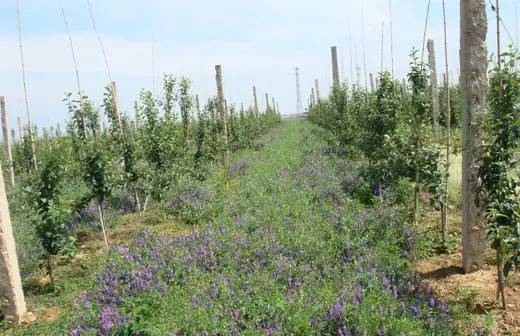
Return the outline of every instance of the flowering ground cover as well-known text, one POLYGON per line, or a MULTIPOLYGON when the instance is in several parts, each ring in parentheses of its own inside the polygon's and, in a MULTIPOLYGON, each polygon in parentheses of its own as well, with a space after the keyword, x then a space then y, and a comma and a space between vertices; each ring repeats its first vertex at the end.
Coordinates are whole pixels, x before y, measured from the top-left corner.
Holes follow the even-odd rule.
POLYGON ((406 229, 401 213, 389 207, 362 205, 345 186, 357 179, 356 163, 349 160, 348 153, 330 149, 321 130, 302 122, 286 122, 275 131, 273 139, 260 150, 242 153, 228 169, 210 179, 203 189, 189 190, 169 206, 191 200, 209 202, 215 216, 189 234, 177 236, 163 235, 144 230, 127 246, 115 247, 98 274, 92 288, 76 296, 73 313, 63 316, 52 332, 58 335, 438 335, 456 334, 450 326, 450 307, 408 270, 413 250, 413 234, 406 229))

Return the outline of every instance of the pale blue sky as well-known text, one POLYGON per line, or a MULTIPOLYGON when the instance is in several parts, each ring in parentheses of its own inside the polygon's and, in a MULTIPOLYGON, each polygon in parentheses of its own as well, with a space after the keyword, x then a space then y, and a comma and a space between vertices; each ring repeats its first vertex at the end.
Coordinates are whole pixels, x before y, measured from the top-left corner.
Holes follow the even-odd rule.
MULTIPOLYGON (((296 103, 294 77, 294 67, 298 66, 301 70, 304 105, 314 77, 320 79, 323 95, 331 84, 330 45, 338 45, 343 65, 342 74, 350 80, 351 66, 348 31, 350 26, 353 50, 352 63, 362 67, 361 0, 324 0, 320 1, 298 0, 191 0, 92 0, 99 30, 104 41, 113 75, 118 84, 122 108, 130 112, 140 88, 153 88, 152 38, 156 34, 156 86, 160 83, 160 73, 165 72, 188 76, 193 82, 194 91, 204 99, 215 93, 214 64, 223 64, 225 93, 229 100, 238 104, 242 101, 247 105, 252 102, 251 86, 256 85, 260 93, 268 92, 276 97, 284 114, 294 112, 296 103)), ((30 104, 35 122, 42 127, 65 121, 66 113, 62 100, 65 92, 75 90, 75 77, 60 7, 60 2, 66 10, 78 58, 83 89, 99 104, 107 77, 101 53, 92 29, 85 0, 21 0, 22 24, 30 104)), ((0 0, 0 49, 2 53, 0 67, 0 95, 7 96, 11 123, 14 128, 16 116, 24 111, 16 28, 16 0, 0 0)), ((420 49, 428 0, 393 0, 394 55, 396 76, 404 77, 408 69, 408 55, 413 45, 420 49)), ((381 26, 385 21, 384 66, 390 68, 389 0, 365 0, 365 35, 368 72, 376 73, 380 70, 381 26)), ((446 0, 448 13, 449 55, 453 79, 457 78, 459 39, 459 0, 446 0)), ((427 36, 436 40, 439 74, 444 67, 443 54, 441 0, 432 0, 431 13, 427 36)), ((503 20, 516 40, 515 0, 502 0, 503 20)), ((489 52, 496 50, 494 16, 489 14, 489 52)), ((504 31, 504 44, 510 40, 504 31)))

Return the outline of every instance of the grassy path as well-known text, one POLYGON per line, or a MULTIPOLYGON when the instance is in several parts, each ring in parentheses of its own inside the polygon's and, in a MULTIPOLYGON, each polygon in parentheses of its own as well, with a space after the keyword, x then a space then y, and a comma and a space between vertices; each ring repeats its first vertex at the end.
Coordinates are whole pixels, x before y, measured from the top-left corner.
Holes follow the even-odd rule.
MULTIPOLYGON (((208 214, 206 224, 189 235, 174 237, 154 234, 147 230, 141 233, 130 247, 117 247, 104 270, 99 274, 96 287, 78 299, 73 313, 65 316, 43 334, 102 335, 408 335, 450 334, 445 304, 433 297, 432 293, 407 272, 408 263, 405 257, 407 244, 399 214, 391 209, 362 207, 350 195, 351 185, 356 183, 356 167, 342 152, 325 144, 326 135, 301 121, 291 121, 271 132, 262 150, 248 150, 233 156, 229 170, 217 173, 201 187, 205 192, 196 194, 210 195, 209 203, 202 212, 208 214)), ((35 328, 20 330, 27 335, 37 335, 35 328)))

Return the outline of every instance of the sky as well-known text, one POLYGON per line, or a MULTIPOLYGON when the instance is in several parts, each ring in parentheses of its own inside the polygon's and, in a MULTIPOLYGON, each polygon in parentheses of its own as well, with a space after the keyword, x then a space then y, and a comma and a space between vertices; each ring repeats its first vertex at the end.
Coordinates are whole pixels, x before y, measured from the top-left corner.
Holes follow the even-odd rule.
MULTIPOLYGON (((112 77, 117 83, 121 108, 132 115, 134 103, 141 89, 153 90, 159 96, 163 72, 188 77, 193 83, 192 92, 199 94, 202 101, 216 94, 214 66, 221 63, 223 69, 224 89, 228 102, 252 104, 252 86, 257 85, 261 107, 265 106, 264 95, 266 91, 279 102, 282 114, 294 113, 296 109, 295 67, 299 67, 304 106, 315 78, 319 79, 321 95, 327 94, 332 81, 330 47, 337 44, 339 52, 341 77, 345 81, 357 80, 356 68, 360 67, 360 81, 364 84, 363 54, 366 54, 367 73, 378 73, 381 68, 381 54, 383 54, 383 68, 392 69, 392 45, 395 77, 404 78, 409 68, 409 54, 412 48, 422 49, 428 0, 221 0, 90 0, 101 38, 105 47, 112 77), (390 1, 392 10, 392 44, 390 25, 390 1)), ((68 116, 63 99, 66 92, 76 91, 77 85, 71 53, 61 8, 65 10, 77 58, 82 90, 100 106, 108 76, 103 57, 90 20, 87 0, 19 0, 29 106, 35 124, 42 127, 65 122, 68 116)), ((10 126, 15 128, 17 115, 26 115, 19 51, 15 0, 0 0, 0 95, 6 95, 10 126)), ((459 0, 446 0, 450 77, 456 82, 459 72, 459 0)), ((426 36, 435 40, 439 78, 444 68, 442 0, 432 0, 426 36)), ((517 8, 520 0, 501 0, 502 19, 514 42, 518 40, 517 8)), ((496 18, 487 3, 489 20, 488 45, 490 54, 496 50, 496 18)), ((512 41, 504 30, 501 41, 505 46, 512 41)))

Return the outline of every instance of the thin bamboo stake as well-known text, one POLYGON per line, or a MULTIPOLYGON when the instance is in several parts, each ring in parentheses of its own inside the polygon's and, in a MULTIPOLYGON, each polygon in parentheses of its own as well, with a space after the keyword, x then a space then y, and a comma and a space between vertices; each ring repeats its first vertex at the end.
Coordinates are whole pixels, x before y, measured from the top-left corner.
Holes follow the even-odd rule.
MULTIPOLYGON (((83 107, 83 96, 81 88, 80 80, 78 63, 71 34, 66 14, 63 6, 60 1, 61 6, 61 10, 66 30, 68 37, 69 45, 71 52, 76 78, 78 94, 80 101, 80 103, 83 107)), ((81 113, 82 127, 82 132, 85 142, 87 138, 87 133, 86 122, 85 117, 83 113, 81 113)))
MULTIPOLYGON (((81 86, 80 82, 79 69, 76 55, 72 38, 68 22, 65 11, 63 6, 61 6, 61 10, 64 22, 64 23, 68 37, 69 46, 71 50, 71 54, 75 71, 78 94, 82 95, 81 94, 81 86)), ((61 5, 61 0, 60 3, 61 5)))
POLYGON ((451 89, 446 74, 449 73, 448 50, 446 17, 445 0, 443 0, 443 10, 444 32, 444 46, 445 68, 444 83, 446 91, 447 101, 446 124, 446 163, 444 193, 444 198, 442 208, 442 216, 441 220, 442 234, 442 240, 444 246, 446 242, 449 204, 448 193, 449 182, 451 159, 450 157, 451 153, 451 89))
POLYGON ((117 99, 117 94, 115 84, 115 82, 113 81, 108 59, 104 46, 101 36, 98 31, 93 10, 91 4, 90 0, 86 0, 88 7, 92 25, 93 29, 95 33, 101 50, 105 65, 106 69, 114 100, 114 103, 118 120, 120 132, 122 136, 124 136, 123 129, 121 113, 119 107, 117 99))
POLYGON ((106 249, 110 248, 109 247, 107 232, 105 225, 104 215, 103 213, 101 204, 98 201, 98 209, 100 220, 101 227, 105 245, 106 249))
POLYGON ((394 69, 394 55, 393 36, 393 24, 392 5, 392 0, 389 0, 389 4, 390 28, 390 39, 391 59, 391 65, 392 77, 393 79, 395 74, 394 69))
POLYGON ((36 158, 36 151, 35 142, 32 130, 33 130, 31 113, 29 105, 29 101, 27 87, 26 74, 24 56, 22 40, 21 20, 20 9, 20 2, 21 1, 17 0, 17 21, 19 44, 22 77, 24 94, 26 111, 28 120, 29 138, 31 145, 33 165, 34 169, 38 171, 38 166, 36 158))
MULTIPOLYGON (((500 5, 499 0, 496 0, 496 8, 497 42, 497 62, 498 72, 500 77, 499 82, 499 99, 502 100, 503 96, 503 83, 501 69, 502 69, 501 62, 501 45, 500 36, 501 38, 500 23, 501 18, 500 15, 500 5)), ((498 250, 496 260, 497 258, 498 287, 497 285, 497 301, 501 300, 502 305, 502 309, 506 309, 506 303, 504 287, 504 281, 503 264, 504 264, 502 252, 499 251, 498 250)))
POLYGON ((430 12, 431 0, 428 1, 426 17, 425 22, 423 35, 422 46, 421 59, 421 63, 424 59, 424 54, 425 50, 426 36, 429 19, 430 12))
POLYGON ((365 89, 368 88, 367 66, 366 55, 365 33, 365 25, 364 10, 364 6, 365 2, 366 1, 362 0, 362 11, 361 15, 362 25, 362 39, 363 57, 364 75, 365 85, 365 89))
POLYGON ((383 73, 384 65, 384 21, 382 22, 381 39, 381 71, 380 69, 381 74, 383 73))

